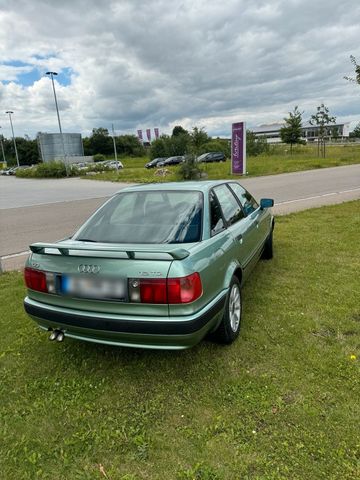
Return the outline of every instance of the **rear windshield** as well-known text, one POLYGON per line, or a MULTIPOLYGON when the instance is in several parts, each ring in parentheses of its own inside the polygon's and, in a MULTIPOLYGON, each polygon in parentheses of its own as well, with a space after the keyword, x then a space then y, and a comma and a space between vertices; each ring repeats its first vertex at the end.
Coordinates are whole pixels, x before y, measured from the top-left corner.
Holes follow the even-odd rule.
POLYGON ((164 191, 160 192, 154 191, 118 193, 96 213, 75 235, 72 239, 79 240, 106 243, 157 244, 172 243, 188 243, 200 241, 202 228, 202 219, 203 201, 201 192, 191 191, 164 191))

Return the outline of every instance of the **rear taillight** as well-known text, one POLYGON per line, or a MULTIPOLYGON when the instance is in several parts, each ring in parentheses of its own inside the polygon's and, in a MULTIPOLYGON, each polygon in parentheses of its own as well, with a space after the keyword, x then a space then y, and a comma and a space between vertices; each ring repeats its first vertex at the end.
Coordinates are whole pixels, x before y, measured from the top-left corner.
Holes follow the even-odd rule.
POLYGON ((46 293, 48 293, 46 274, 44 272, 27 267, 26 267, 24 271, 24 277, 27 288, 38 291, 46 293))
POLYGON ((146 303, 163 304, 167 303, 166 279, 140 279, 140 299, 141 303, 146 303))
POLYGON ((194 273, 188 276, 177 278, 169 278, 167 282, 168 304, 175 304, 188 303, 192 302, 201 296, 202 292, 202 287, 200 275, 198 273, 194 273))
POLYGON ((131 302, 141 303, 164 304, 176 304, 189 303, 194 301, 202 295, 202 287, 200 275, 197 272, 185 277, 162 279, 129 279, 129 297, 131 302))

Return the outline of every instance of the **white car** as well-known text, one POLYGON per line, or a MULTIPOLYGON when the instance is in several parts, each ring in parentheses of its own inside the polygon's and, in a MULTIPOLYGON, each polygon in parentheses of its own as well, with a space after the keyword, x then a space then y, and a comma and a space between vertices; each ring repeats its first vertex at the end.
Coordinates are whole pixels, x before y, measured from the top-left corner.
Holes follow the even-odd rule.
POLYGON ((117 163, 114 159, 113 161, 108 161, 103 164, 112 169, 120 168, 118 169, 120 169, 124 168, 122 163, 121 161, 117 161, 117 163))

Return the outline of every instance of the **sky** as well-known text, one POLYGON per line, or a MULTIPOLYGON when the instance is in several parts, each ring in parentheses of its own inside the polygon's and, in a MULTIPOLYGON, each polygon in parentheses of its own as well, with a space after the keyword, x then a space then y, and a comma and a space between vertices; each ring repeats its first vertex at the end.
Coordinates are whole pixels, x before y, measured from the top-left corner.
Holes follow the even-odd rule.
POLYGON ((12 117, 16 137, 28 135, 33 139, 37 132, 59 132, 51 82, 45 74, 48 70, 58 72, 55 83, 63 131, 89 135, 93 128, 102 127, 111 129, 112 123, 117 134, 134 133, 139 129, 159 127, 161 133, 170 133, 175 124, 190 129, 195 126, 202 127, 212 136, 229 137, 232 122, 245 121, 248 127, 281 121, 297 104, 306 122, 323 101, 339 121, 351 121, 354 127, 360 120, 360 85, 343 80, 345 75, 352 76, 355 71, 349 57, 354 54, 360 64, 360 2, 356 0, 206 0, 116 0, 58 0, 0 0, 0 119, 1 133, 10 139, 11 133, 7 110, 15 111, 12 117))

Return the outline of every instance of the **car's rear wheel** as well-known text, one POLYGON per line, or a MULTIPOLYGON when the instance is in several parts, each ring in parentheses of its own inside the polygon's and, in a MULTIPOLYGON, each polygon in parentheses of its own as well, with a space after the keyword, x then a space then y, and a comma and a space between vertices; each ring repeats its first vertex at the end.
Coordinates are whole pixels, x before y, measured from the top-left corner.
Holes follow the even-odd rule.
POLYGON ((240 283, 237 277, 233 276, 230 284, 228 296, 227 297, 225 309, 222 321, 218 328, 213 335, 214 340, 220 343, 227 344, 231 344, 236 339, 239 334, 242 314, 242 303, 240 283))
POLYGON ((262 258, 265 259, 272 259, 273 257, 273 228, 270 233, 265 242, 264 249, 262 254, 262 258))

